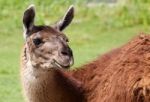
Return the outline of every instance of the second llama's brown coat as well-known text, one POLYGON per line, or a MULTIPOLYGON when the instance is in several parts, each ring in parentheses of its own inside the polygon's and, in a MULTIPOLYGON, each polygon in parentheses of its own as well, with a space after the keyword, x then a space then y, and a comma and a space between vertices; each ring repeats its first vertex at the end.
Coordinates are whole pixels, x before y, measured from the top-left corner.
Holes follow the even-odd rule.
POLYGON ((148 35, 140 35, 125 45, 102 56, 96 60, 81 67, 82 68, 75 71, 76 72, 71 72, 73 77, 80 81, 83 86, 84 90, 84 97, 86 102, 150 102, 150 36, 148 35))

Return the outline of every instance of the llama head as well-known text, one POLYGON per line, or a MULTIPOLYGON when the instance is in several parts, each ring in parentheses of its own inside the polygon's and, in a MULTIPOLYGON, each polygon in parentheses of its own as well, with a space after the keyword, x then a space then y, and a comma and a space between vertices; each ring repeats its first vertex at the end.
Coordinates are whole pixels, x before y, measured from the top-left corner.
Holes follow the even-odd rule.
POLYGON ((73 56, 72 51, 68 44, 68 39, 64 33, 61 31, 63 30, 70 24, 73 18, 74 14, 74 8, 75 7, 71 6, 70 7, 63 18, 54 25, 52 26, 38 26, 34 25, 35 11, 34 5, 32 5, 28 7, 24 13, 23 18, 24 35, 25 39, 25 45, 27 50, 28 58, 33 66, 36 66, 36 68, 48 69, 53 68, 69 68, 72 64, 73 66, 73 56))

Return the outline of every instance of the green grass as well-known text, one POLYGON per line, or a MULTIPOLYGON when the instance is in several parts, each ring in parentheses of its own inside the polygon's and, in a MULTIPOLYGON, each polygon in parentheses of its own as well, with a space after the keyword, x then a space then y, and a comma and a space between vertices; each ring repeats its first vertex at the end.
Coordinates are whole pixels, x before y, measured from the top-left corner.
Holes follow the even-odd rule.
POLYGON ((39 0, 29 0, 31 1, 26 0, 22 1, 16 0, 1 0, 0 3, 0 102, 24 102, 21 93, 21 88, 19 76, 19 72, 20 54, 23 43, 24 42, 22 34, 22 16, 23 12, 27 6, 28 5, 32 3, 36 5, 37 10, 37 14, 36 23, 39 24, 45 24, 43 23, 49 24, 54 22, 62 16, 69 5, 73 3, 75 6, 77 10, 76 11, 74 22, 64 31, 69 38, 70 40, 70 45, 73 50, 75 59, 75 63, 74 67, 77 67, 94 59, 98 56, 112 49, 120 46, 126 43, 130 39, 134 36, 138 34, 140 32, 148 32, 149 30, 147 26, 139 25, 132 26, 130 27, 120 28, 100 29, 103 28, 100 23, 103 20, 96 17, 96 19, 93 12, 97 12, 98 11, 95 7, 92 11, 84 10, 84 6, 82 7, 79 6, 71 0, 65 2, 65 0, 56 1, 48 0, 43 1, 39 0))

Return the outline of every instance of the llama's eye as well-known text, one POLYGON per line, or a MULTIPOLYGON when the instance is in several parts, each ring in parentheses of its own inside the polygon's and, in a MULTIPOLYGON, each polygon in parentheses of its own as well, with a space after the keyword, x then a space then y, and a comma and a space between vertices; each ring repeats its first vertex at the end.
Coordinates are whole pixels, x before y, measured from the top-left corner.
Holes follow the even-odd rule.
POLYGON ((42 43, 44 42, 39 38, 35 38, 37 39, 33 39, 33 42, 36 46, 41 44, 42 43))

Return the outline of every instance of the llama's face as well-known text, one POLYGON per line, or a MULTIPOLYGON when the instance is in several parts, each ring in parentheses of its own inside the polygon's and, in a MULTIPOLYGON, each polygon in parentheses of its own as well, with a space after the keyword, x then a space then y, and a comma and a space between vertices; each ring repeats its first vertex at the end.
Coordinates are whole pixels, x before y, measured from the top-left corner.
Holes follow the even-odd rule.
POLYGON ((35 13, 33 6, 32 6, 25 11, 23 20, 25 31, 26 46, 28 50, 31 63, 34 66, 45 69, 56 68, 69 68, 72 64, 73 66, 73 56, 72 51, 69 46, 68 43, 68 38, 61 32, 69 23, 65 21, 66 17, 68 17, 68 18, 67 19, 70 23, 73 17, 73 7, 69 8, 68 12, 67 13, 63 19, 52 27, 48 26, 37 26, 33 25, 33 24, 35 13), (67 16, 71 16, 69 17, 67 16))
POLYGON ((70 67, 73 63, 73 57, 72 52, 68 44, 68 39, 63 33, 59 32, 54 29, 49 27, 50 28, 43 29, 43 30, 32 34, 32 35, 28 37, 26 41, 27 41, 27 46, 29 50, 30 55, 32 63, 41 67, 42 68, 66 68, 70 67))

